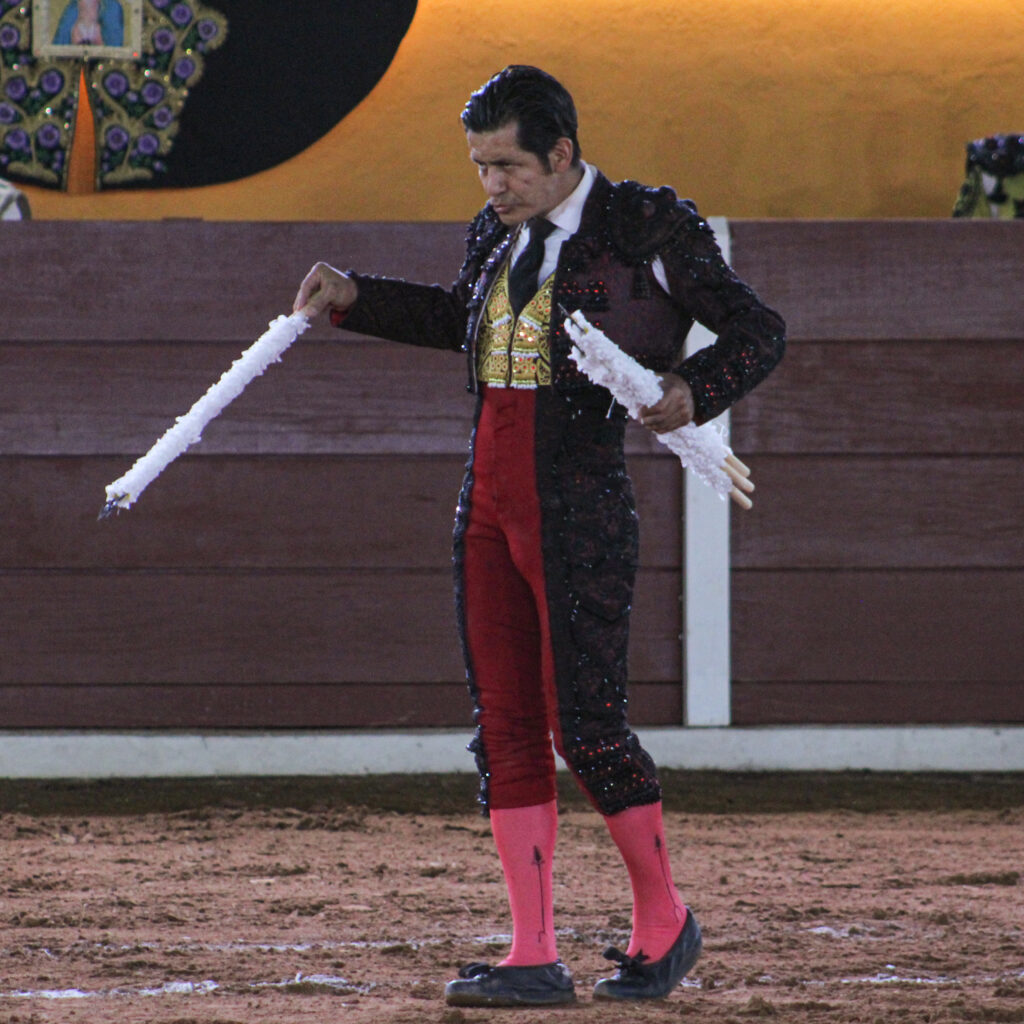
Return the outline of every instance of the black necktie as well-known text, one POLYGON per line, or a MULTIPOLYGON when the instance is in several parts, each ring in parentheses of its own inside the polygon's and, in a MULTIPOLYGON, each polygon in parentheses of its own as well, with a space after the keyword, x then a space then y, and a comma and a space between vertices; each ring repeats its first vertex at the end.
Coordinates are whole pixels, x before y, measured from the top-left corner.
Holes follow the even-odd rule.
POLYGON ((528 243, 511 268, 508 281, 509 296, 514 315, 518 317, 521 311, 534 295, 538 287, 538 274, 543 262, 546 237, 554 230, 555 224, 540 217, 536 217, 527 222, 530 231, 528 243))

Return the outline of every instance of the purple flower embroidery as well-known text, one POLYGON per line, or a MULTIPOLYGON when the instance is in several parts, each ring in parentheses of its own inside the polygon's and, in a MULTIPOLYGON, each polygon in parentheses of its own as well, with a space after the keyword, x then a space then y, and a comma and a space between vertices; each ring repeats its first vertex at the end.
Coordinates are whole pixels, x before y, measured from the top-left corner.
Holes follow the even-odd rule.
POLYGON ((107 129, 105 136, 106 145, 113 151, 119 151, 124 149, 130 140, 130 137, 124 129, 117 125, 113 125, 107 129))
POLYGON ((159 148, 159 139, 154 135, 150 133, 145 133, 139 139, 137 145, 138 151, 145 155, 151 155, 157 152, 159 148))
POLYGON ((180 27, 187 26, 192 19, 192 11, 186 3, 178 3, 170 10, 170 17, 173 22, 180 27))
POLYGON ((196 66, 193 60, 187 57, 183 57, 174 65, 174 74, 183 81, 187 81, 196 70, 196 66))
POLYGON ((152 106, 161 101, 165 95, 165 91, 162 85, 154 81, 149 81, 142 87, 141 94, 143 100, 148 106, 152 106))
POLYGON ((126 76, 122 72, 112 71, 105 76, 103 80, 103 84, 108 94, 113 98, 117 99, 123 96, 129 88, 129 82, 126 76))
POLYGON ((5 142, 8 147, 15 150, 27 151, 31 151, 29 136, 26 132, 20 129, 17 129, 8 133, 5 138, 5 142))
POLYGON ((8 97, 13 101, 18 102, 24 98, 28 93, 28 89, 24 78, 19 76, 9 80, 5 86, 5 91, 8 97))
POLYGON ((152 117, 154 125, 158 128, 162 129, 168 127, 174 119, 174 115, 171 109, 166 106, 161 106, 154 111, 152 117))
POLYGON ((200 39, 204 41, 210 41, 218 35, 219 29, 217 25, 213 20, 205 19, 199 22, 197 27, 200 39))
POLYGON ((150 0, 152 6, 158 9, 165 9, 169 4, 171 0, 150 0))
POLYGON ((17 118, 17 110, 5 101, 0 104, 0 124, 12 124, 17 118))
POLYGON ((166 53, 174 48, 176 40, 175 34, 170 29, 164 28, 158 28, 153 35, 153 44, 155 49, 161 53, 166 53))
POLYGON ((0 48, 6 49, 10 49, 16 46, 20 40, 20 33, 15 26, 8 24, 0 27, 0 48))
POLYGON ((60 71, 51 68, 45 72, 40 79, 40 87, 47 93, 51 95, 55 95, 63 88, 65 80, 63 75, 60 71))
POLYGON ((39 129, 36 134, 36 138, 40 146, 47 149, 53 149, 60 141, 60 131, 56 126, 50 123, 45 123, 39 129))

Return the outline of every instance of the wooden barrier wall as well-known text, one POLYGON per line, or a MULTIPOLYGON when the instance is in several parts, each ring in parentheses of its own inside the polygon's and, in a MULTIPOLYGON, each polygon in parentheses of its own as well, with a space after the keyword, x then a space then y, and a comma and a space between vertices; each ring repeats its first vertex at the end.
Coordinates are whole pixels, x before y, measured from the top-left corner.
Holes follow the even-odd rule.
MULTIPOLYGON (((465 725, 470 717, 454 631, 448 542, 472 410, 460 356, 354 338, 320 323, 207 429, 202 445, 169 467, 128 513, 98 524, 105 484, 120 476, 278 314, 289 310, 298 282, 315 259, 446 283, 461 259, 462 227, 448 224, 81 223, 0 223, 0 516, 0 728, 318 728, 465 725)), ((1024 371, 1024 308, 1018 286, 1024 239, 1018 225, 956 222, 750 222, 733 223, 733 263, 788 319, 794 341, 773 381, 733 412, 733 446, 753 464, 759 489, 754 513, 734 516, 734 718, 738 723, 1024 721, 1021 663, 1024 554, 1020 526, 1024 440, 1017 390, 1024 371)), ((642 430, 628 436, 644 534, 630 658, 636 723, 680 723, 680 471, 642 430)))
POLYGON ((1024 373, 1024 232, 1019 224, 951 221, 737 222, 733 224, 733 263, 787 318, 792 342, 775 378, 733 414, 735 444, 757 467, 758 497, 755 514, 733 517, 733 718, 736 723, 1019 722, 1024 720, 1024 410, 1020 394, 1024 373))

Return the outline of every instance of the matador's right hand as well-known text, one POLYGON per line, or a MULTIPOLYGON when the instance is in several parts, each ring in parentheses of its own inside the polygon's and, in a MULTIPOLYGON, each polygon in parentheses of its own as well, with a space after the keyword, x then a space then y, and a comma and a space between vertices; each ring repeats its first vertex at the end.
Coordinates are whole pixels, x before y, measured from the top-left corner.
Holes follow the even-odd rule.
POLYGON ((317 262, 303 280, 293 305, 293 311, 297 312, 302 310, 311 318, 329 308, 333 310, 346 311, 355 303, 358 295, 357 285, 352 278, 326 263, 317 262))

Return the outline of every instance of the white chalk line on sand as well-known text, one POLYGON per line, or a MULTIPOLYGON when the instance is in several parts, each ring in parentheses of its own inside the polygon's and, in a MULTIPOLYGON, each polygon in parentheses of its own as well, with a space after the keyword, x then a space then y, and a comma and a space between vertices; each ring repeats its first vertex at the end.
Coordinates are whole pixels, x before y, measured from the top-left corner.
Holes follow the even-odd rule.
MULTIPOLYGON (((18 990, 0 993, 0 999, 34 999, 55 1001, 106 998, 138 998, 166 996, 204 996, 226 988, 210 978, 199 982, 170 981, 154 986, 119 986, 105 990, 63 989, 18 990)), ((274 981, 253 981, 242 986, 249 991, 275 989, 284 991, 301 988, 305 994, 318 988, 335 995, 366 995, 373 991, 375 984, 356 984, 342 977, 319 974, 303 974, 299 972, 292 978, 274 981)), ((928 977, 883 973, 857 978, 842 978, 832 984, 852 985, 901 984, 927 986, 958 986, 965 983, 988 984, 1024 979, 1023 971, 1005 976, 987 976, 974 978, 928 977)), ((679 987, 698 989, 704 987, 698 978, 686 978, 679 987)), ((830 982, 822 980, 812 980, 803 983, 810 986, 826 986, 830 982)), ((237 989, 239 985, 228 985, 225 990, 237 989)), ((763 980, 770 980, 768 975, 763 980)))
MULTIPOLYGON (((0 999, 76 1000, 102 998, 141 998, 171 996, 204 996, 217 991, 256 990, 323 989, 325 993, 359 995, 369 993, 376 987, 375 983, 355 983, 343 977, 324 974, 299 974, 287 979, 224 984, 212 979, 198 981, 171 980, 154 985, 118 986, 109 989, 89 990, 75 987, 63 989, 18 989, 0 992, 0 999)), ((392 949, 403 946, 413 950, 448 943, 450 939, 425 938, 416 940, 320 941, 289 943, 238 940, 226 943, 207 943, 188 941, 169 943, 146 941, 126 944, 94 943, 83 944, 90 950, 104 953, 149 952, 153 953, 248 952, 291 953, 329 952, 347 949, 392 949)), ((871 975, 833 979, 807 979, 802 984, 819 987, 835 984, 847 986, 904 985, 941 987, 963 985, 988 985, 1024 980, 1024 970, 972 976, 924 975, 900 971, 896 964, 886 963, 883 968, 871 975)), ((511 942, 509 934, 494 934, 465 940, 466 944, 485 945, 511 942)), ((57 960, 80 951, 83 943, 70 950, 57 951, 44 947, 36 947, 29 951, 57 960)), ((681 982, 683 988, 702 988, 702 981, 695 976, 681 982)), ((559 936, 576 938, 579 934, 573 929, 558 929, 559 936)), ((759 980, 771 984, 772 976, 765 973, 759 980)), ((9 956, 15 951, 9 949, 2 951, 9 956)))
MULTIPOLYGON (((478 936, 462 940, 449 938, 398 939, 290 942, 239 940, 217 943, 199 942, 187 938, 171 943, 155 940, 145 940, 120 944, 97 942, 79 942, 63 949, 34 945, 27 950, 53 959, 74 955, 81 955, 82 951, 117 954, 130 953, 160 953, 165 954, 210 952, 221 953, 267 952, 286 953, 328 952, 349 949, 370 949, 393 950, 399 947, 416 949, 459 941, 472 945, 509 944, 512 938, 510 933, 499 934, 478 936)), ((556 929, 556 935, 563 938, 576 938, 579 934, 573 929, 556 929)), ((26 950, 0 949, 2 956, 22 955, 26 950)))
MULTIPOLYGON (((99 998, 131 998, 135 997, 208 995, 225 987, 210 978, 199 982, 181 981, 170 981, 154 986, 118 986, 110 989, 96 990, 86 990, 78 988, 62 989, 20 990, 0 993, 0 998, 23 999, 68 1000, 99 998)), ((342 977, 319 974, 303 974, 299 972, 292 978, 276 981, 250 982, 242 986, 248 990, 277 989, 285 990, 300 987, 307 992, 311 989, 321 988, 333 994, 366 994, 374 988, 373 984, 358 985, 342 977)), ((228 985, 228 990, 235 987, 228 985)))
MULTIPOLYGON (((178 942, 169 944, 155 941, 144 941, 126 944, 94 943, 84 944, 88 950, 101 953, 237 953, 255 952, 286 953, 330 952, 347 949, 392 949, 402 946, 412 949, 441 944, 448 939, 418 939, 420 940, 332 941, 288 943, 249 941, 240 940, 227 943, 178 942)), ((0 992, 0 999, 72 1000, 98 998, 208 995, 226 987, 214 980, 208 979, 198 982, 171 980, 158 985, 118 986, 109 989, 89 990, 80 988, 52 989, 22 989, 0 992)), ((319 974, 299 974, 284 980, 247 982, 242 984, 247 990, 290 989, 300 986, 308 992, 310 988, 321 988, 332 994, 366 994, 374 988, 374 984, 356 984, 342 977, 319 974)), ((476 937, 468 941, 475 945, 512 942, 510 933, 476 937)), ((32 950, 57 961, 82 949, 80 945, 71 950, 57 951, 44 947, 32 950)), ((558 930, 563 935, 573 935, 572 929, 558 930)), ((4 950, 9 956, 12 950, 4 950)))

